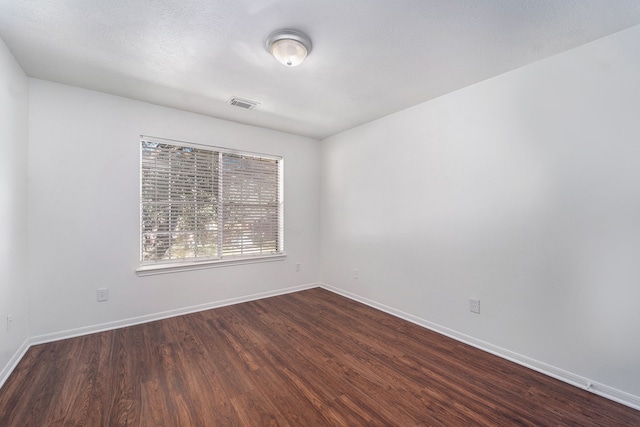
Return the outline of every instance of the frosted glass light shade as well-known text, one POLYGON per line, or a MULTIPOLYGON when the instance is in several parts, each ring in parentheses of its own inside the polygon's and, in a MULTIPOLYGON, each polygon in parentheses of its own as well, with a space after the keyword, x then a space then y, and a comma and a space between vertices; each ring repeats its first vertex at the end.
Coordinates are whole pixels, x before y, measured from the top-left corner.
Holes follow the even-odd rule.
POLYGON ((281 30, 270 35, 266 42, 267 50, 280 62, 286 66, 291 67, 299 65, 307 56, 311 49, 311 43, 309 38, 303 34, 292 30, 281 30))
POLYGON ((271 53, 278 61, 287 66, 297 66, 307 57, 307 50, 302 43, 288 39, 283 39, 272 44, 271 49, 271 53))

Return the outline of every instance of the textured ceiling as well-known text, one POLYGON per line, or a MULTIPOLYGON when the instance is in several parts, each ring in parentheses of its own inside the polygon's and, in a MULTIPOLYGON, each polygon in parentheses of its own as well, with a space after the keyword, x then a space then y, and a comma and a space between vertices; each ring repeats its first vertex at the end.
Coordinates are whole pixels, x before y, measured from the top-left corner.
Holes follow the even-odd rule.
POLYGON ((555 54, 640 23, 640 0, 231 0, 0 0, 0 36, 29 76, 87 88, 212 116, 318 138, 322 138, 555 54), (265 51, 264 40, 274 29, 293 28, 310 35, 314 49, 302 65, 290 69, 280 65, 265 51), (226 104, 231 95, 261 102, 260 108, 252 112, 226 104))

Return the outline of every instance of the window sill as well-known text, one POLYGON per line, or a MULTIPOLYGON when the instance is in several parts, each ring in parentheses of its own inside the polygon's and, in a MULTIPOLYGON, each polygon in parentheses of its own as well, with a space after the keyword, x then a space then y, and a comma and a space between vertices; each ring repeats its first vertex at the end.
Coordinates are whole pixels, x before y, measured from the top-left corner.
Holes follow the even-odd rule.
POLYGON ((286 254, 278 254, 258 257, 238 258, 222 260, 196 261, 176 263, 163 263, 143 265, 139 266, 136 270, 137 276, 143 276, 172 273, 176 272, 196 270, 246 264, 262 263, 267 262, 282 261, 286 258, 286 254))

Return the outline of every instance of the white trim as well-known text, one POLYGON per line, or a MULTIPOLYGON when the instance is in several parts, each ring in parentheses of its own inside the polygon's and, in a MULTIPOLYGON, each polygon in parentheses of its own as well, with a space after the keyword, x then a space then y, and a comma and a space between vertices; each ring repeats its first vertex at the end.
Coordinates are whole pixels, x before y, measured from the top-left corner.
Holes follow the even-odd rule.
POLYGON ((603 397, 640 411, 640 397, 588 379, 584 377, 539 361, 486 342, 396 309, 324 283, 320 287, 353 300, 377 309, 397 317, 469 345, 515 363, 603 397))
POLYGON ((136 270, 137 276, 143 276, 172 273, 183 271, 196 270, 210 268, 223 267, 233 265, 237 265, 281 261, 286 258, 286 254, 282 254, 226 259, 219 259, 174 263, 160 263, 140 265, 136 270))
POLYGON ((211 309, 277 296, 318 287, 319 283, 313 283, 296 286, 265 292, 201 304, 131 318, 89 326, 58 332, 36 336, 31 338, 31 345, 41 344, 95 333, 107 331, 150 322, 211 309))
POLYGON ((2 387, 13 371, 23 357, 31 346, 31 341, 28 337, 23 343, 17 350, 10 360, 0 372, 0 388, 2 387))
POLYGON ((27 339, 17 351, 0 373, 0 389, 31 346, 111 330, 178 316, 182 315, 260 299, 296 292, 318 287, 320 283, 311 283, 309 284, 301 285, 255 294, 186 307, 127 319, 84 327, 53 333, 36 336, 27 339))

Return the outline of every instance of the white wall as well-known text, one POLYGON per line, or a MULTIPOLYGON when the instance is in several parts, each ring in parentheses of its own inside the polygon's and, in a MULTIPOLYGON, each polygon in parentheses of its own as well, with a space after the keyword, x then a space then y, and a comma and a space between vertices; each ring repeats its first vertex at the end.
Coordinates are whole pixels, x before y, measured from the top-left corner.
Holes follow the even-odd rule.
POLYGON ((28 104, 28 79, 11 54, 2 40, 0 40, 0 222, 0 385, 3 381, 9 364, 28 337, 27 272, 27 180, 28 104), (7 330, 7 315, 12 315, 13 320, 7 330))
POLYGON ((323 281, 334 287, 625 392, 640 396, 640 165, 640 29, 636 27, 351 130, 322 142, 321 219, 323 281), (481 299, 481 315, 469 313, 469 297, 481 299), (353 268, 359 268, 359 279, 352 279, 353 268))
POLYGON ((319 143, 315 140, 184 112, 77 88, 31 79, 30 83, 29 228, 31 335, 37 336, 167 311, 314 283, 319 280, 319 143), (285 261, 225 267, 144 277, 138 277, 135 272, 139 258, 139 138, 141 134, 285 156, 285 249, 288 255, 285 261), (109 302, 96 303, 96 288, 109 288, 109 302), (301 263, 301 272, 295 272, 295 263, 301 263))

